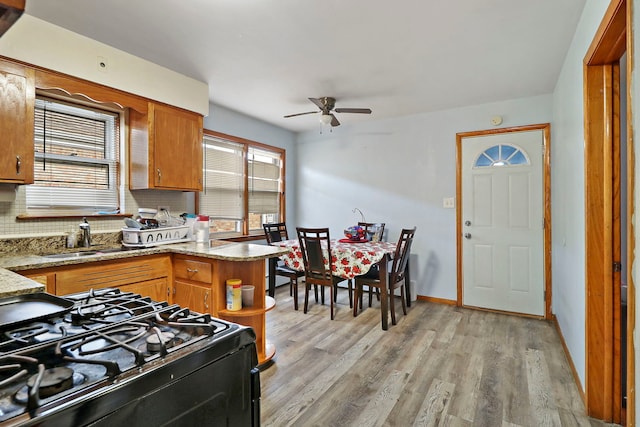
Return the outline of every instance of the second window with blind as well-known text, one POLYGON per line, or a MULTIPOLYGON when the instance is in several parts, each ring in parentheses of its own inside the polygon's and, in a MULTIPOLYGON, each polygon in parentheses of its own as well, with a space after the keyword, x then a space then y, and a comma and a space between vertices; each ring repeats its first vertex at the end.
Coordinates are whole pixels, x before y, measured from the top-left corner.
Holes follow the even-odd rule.
POLYGON ((284 221, 284 171, 285 151, 279 148, 211 131, 204 130, 204 190, 199 194, 197 212, 210 216, 211 232, 219 237, 263 236, 263 223, 284 221))

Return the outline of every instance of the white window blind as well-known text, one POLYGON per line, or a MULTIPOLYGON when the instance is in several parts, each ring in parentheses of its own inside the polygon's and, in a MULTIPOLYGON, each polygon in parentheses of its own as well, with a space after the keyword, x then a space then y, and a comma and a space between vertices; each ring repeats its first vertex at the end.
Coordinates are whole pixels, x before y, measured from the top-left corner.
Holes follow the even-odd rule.
POLYGON ((280 199, 280 190, 281 158, 280 153, 249 147, 248 154, 249 213, 265 215, 279 213, 280 199))
POLYGON ((36 99, 35 116, 35 162, 34 167, 35 183, 26 187, 27 209, 29 213, 73 214, 82 213, 94 213, 100 211, 115 211, 119 208, 118 195, 118 166, 119 120, 118 114, 78 105, 72 105, 59 101, 40 97, 36 99))
POLYGON ((204 141, 204 190, 200 196, 200 213, 206 214, 215 219, 221 219, 242 220, 244 207, 244 162, 243 145, 213 137, 205 134, 204 141))

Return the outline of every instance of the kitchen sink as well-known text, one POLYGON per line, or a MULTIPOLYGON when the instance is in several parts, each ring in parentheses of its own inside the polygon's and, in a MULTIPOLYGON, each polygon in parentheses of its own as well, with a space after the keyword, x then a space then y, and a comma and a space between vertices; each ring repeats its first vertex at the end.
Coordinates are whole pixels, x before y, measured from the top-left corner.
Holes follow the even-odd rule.
POLYGON ((44 258, 59 259, 76 258, 94 255, 98 255, 110 253, 128 251, 132 250, 132 248, 124 247, 120 247, 118 248, 111 248, 95 250, 88 250, 73 252, 67 252, 59 253, 55 254, 43 255, 44 258))
POLYGON ((60 253, 56 254, 44 255, 45 258, 73 258, 99 254, 98 253, 100 252, 94 251, 80 251, 82 252, 78 252, 60 253))

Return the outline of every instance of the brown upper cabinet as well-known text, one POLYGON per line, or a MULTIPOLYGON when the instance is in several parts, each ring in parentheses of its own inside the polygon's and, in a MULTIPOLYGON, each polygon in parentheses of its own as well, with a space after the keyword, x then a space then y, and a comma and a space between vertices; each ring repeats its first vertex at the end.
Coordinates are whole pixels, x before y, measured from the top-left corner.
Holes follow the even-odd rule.
POLYGON ((15 22, 22 14, 25 8, 25 0, 0 0, 0 36, 6 32, 15 22))
POLYGON ((33 70, 17 64, 7 63, 0 61, 2 68, 0 72, 0 140, 2 144, 2 155, 0 155, 0 183, 27 184, 33 183, 34 177, 34 115, 35 93, 34 78, 35 74, 33 70))
POLYGON ((170 106, 149 101, 146 113, 130 110, 130 189, 157 189, 191 191, 201 191, 203 187, 203 178, 202 157, 203 119, 202 115, 170 106))
MULTIPOLYGON (((34 112, 36 89, 46 94, 51 91, 129 110, 130 149, 129 189, 153 189, 191 191, 201 191, 203 187, 203 145, 203 115, 150 100, 136 95, 70 76, 21 63, 2 57, 0 61, 0 143, 2 150, 0 157, 0 183, 31 184, 34 180, 34 112)), ((4 4, 0 1, 0 14, 4 4)))

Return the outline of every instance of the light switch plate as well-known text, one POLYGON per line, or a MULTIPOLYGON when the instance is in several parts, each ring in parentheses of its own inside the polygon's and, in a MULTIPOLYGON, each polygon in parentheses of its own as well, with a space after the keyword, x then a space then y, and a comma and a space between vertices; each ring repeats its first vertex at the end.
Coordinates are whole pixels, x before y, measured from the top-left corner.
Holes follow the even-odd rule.
POLYGON ((446 208, 451 209, 455 208, 455 198, 451 197, 449 198, 443 198, 443 207, 446 208))

